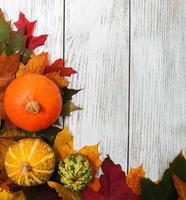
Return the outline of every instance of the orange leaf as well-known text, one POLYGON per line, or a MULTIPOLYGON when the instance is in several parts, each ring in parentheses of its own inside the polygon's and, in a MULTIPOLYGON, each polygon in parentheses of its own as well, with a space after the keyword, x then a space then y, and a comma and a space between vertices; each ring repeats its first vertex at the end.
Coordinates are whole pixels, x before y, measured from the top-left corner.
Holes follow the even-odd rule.
POLYGON ((54 81, 60 88, 67 87, 68 85, 68 83, 67 78, 66 80, 63 76, 59 76, 61 75, 57 72, 50 72, 52 73, 47 73, 46 76, 50 79, 54 81))
POLYGON ((144 176, 145 174, 145 173, 142 166, 140 166, 136 168, 131 168, 126 178, 126 182, 128 186, 128 187, 132 189, 134 193, 139 194, 141 193, 140 180, 140 178, 144 176))
POLYGON ((94 172, 95 174, 98 170, 101 164, 102 163, 100 159, 100 155, 98 150, 99 144, 92 146, 85 146, 79 150, 78 154, 79 154, 86 157, 92 165, 93 167, 94 172))
POLYGON ((53 147, 54 151, 58 157, 60 159, 64 159, 68 156, 75 153, 74 149, 73 148, 73 136, 72 136, 68 127, 65 127, 62 131, 58 133, 55 139, 53 147))
POLYGON ((182 180, 177 176, 174 174, 173 173, 173 178, 174 184, 178 194, 179 198, 179 200, 186 200, 186 182, 182 180))
POLYGON ((33 73, 44 74, 46 68, 49 63, 48 58, 48 53, 42 52, 41 54, 37 55, 32 55, 28 63, 25 65, 21 63, 19 67, 19 69, 17 73, 16 72, 16 77, 19 77, 25 74, 31 72, 29 73, 33 73))
POLYGON ((101 186, 99 179, 100 178, 95 177, 97 178, 94 178, 92 182, 89 186, 91 189, 97 192, 100 190, 101 186))
POLYGON ((16 70, 17 72, 20 61, 20 55, 18 54, 13 54, 9 56, 7 56, 4 52, 1 56, 0 54, 0 120, 2 119, 7 120, 3 107, 3 100, 4 92, 9 83, 15 78, 16 70))

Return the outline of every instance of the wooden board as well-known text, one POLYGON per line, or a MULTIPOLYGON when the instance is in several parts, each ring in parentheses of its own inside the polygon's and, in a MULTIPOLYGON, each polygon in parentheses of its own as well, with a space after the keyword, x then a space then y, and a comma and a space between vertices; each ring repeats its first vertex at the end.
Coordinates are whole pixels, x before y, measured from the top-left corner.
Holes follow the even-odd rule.
POLYGON ((129 17, 128 0, 93 0, 89 1, 85 0, 66 0, 65 5, 65 51, 66 65, 75 67, 78 73, 73 79, 71 86, 78 88, 83 88, 83 91, 78 94, 75 98, 75 102, 83 108, 84 110, 73 114, 67 121, 72 131, 75 135, 75 141, 77 148, 87 144, 93 144, 101 142, 100 147, 103 157, 108 153, 116 162, 120 162, 126 169, 127 159, 128 117, 128 74, 129 48, 128 44, 129 36, 129 17))
POLYGON ((55 4, 53 0, 28 0, 30 1, 18 0, 13 1, 11 0, 0 0, 0 7, 5 13, 7 17, 7 19, 11 19, 15 22, 17 20, 19 15, 19 11, 23 12, 28 18, 30 20, 38 20, 38 24, 36 29, 35 31, 35 35, 46 34, 50 35, 49 36, 45 46, 37 49, 38 53, 44 50, 49 52, 52 60, 63 56, 63 5, 64 7, 63 1, 59 0, 55 0, 55 4))
POLYGON ((138 165, 143 162, 144 167, 147 172, 147 176, 154 178, 158 178, 167 166, 169 161, 173 159, 178 154, 181 149, 186 150, 186 62, 186 58, 185 54, 186 50, 186 1, 178 0, 131 0, 131 81, 130 88, 131 92, 130 113, 130 165, 138 165))

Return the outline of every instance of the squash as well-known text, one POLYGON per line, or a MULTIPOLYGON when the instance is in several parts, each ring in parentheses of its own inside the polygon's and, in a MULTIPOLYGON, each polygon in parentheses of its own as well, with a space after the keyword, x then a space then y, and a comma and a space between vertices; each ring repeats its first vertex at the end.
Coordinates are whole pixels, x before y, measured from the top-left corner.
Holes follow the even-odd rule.
POLYGON ((31 73, 25 75, 13 80, 8 86, 5 92, 4 99, 4 108, 6 113, 8 117, 16 126, 28 131, 39 131, 47 128, 56 121, 61 112, 62 106, 62 99, 60 91, 57 85, 51 80, 46 77, 47 76, 31 73))
POLYGON ((90 183, 93 178, 93 171, 92 167, 87 158, 80 155, 70 155, 63 160, 61 160, 58 166, 58 172, 61 177, 61 183, 66 187, 73 190, 77 191, 81 190, 90 184, 90 183))
POLYGON ((13 182, 19 185, 24 186, 33 186, 41 184, 49 180, 54 171, 55 165, 55 155, 52 149, 47 143, 42 140, 38 138, 23 138, 14 144, 9 147, 4 159, 5 169, 8 176, 13 182))

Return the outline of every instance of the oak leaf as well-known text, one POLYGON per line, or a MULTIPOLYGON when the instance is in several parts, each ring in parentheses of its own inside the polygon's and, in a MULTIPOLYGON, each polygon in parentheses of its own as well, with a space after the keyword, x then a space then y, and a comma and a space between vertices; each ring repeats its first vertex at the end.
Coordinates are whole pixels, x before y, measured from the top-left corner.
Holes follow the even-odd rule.
POLYGON ((173 178, 174 184, 178 194, 179 198, 179 200, 186 200, 186 182, 184 181, 174 174, 173 173, 173 178))
POLYGON ((14 23, 18 30, 18 31, 20 30, 24 31, 24 35, 26 36, 26 48, 34 49, 40 46, 44 45, 45 42, 47 38, 47 35, 43 35, 37 36, 38 37, 33 36, 33 32, 36 24, 36 21, 30 22, 28 20, 23 13, 20 12, 18 21, 14 23))
POLYGON ((50 72, 52 73, 47 73, 46 76, 50 79, 54 81, 60 88, 67 87, 68 83, 67 78, 66 80, 63 76, 59 76, 61 75, 57 72, 50 72))
POLYGON ((63 59, 59 59, 57 60, 51 65, 47 67, 46 72, 46 73, 55 72, 59 72, 61 76, 70 76, 76 73, 77 73, 73 68, 69 67, 65 67, 65 65, 63 59))

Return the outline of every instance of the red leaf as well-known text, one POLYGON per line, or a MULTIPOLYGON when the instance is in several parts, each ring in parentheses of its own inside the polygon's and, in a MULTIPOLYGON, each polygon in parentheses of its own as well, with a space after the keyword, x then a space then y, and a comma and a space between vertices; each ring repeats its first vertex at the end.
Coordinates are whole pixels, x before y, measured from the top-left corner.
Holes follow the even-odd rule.
POLYGON ((25 34, 26 35, 29 37, 32 36, 36 23, 36 21, 32 21, 34 22, 29 22, 26 27, 25 34))
POLYGON ((18 30, 19 29, 24 29, 29 22, 25 16, 22 12, 20 12, 18 21, 14 23, 18 30))
POLYGON ((28 37, 27 43, 27 47, 33 49, 34 49, 40 46, 44 45, 45 42, 47 38, 47 35, 43 35, 36 37, 32 36, 28 37))
POLYGON ((70 67, 66 67, 65 68, 63 59, 59 59, 57 60, 51 65, 47 67, 46 72, 46 73, 53 72, 60 72, 60 75, 64 77, 67 76, 71 76, 73 74, 77 73, 74 69, 70 67))
POLYGON ((24 35, 25 35, 27 39, 26 43, 26 47, 29 48, 34 49, 40 46, 44 45, 45 41, 46 41, 47 35, 43 35, 37 36, 38 37, 33 36, 33 32, 36 24, 36 21, 31 22, 29 21, 28 20, 23 13, 20 12, 19 16, 19 20, 18 21, 14 23, 18 30, 22 29, 24 31, 24 35))
POLYGON ((125 174, 122 170, 120 165, 118 165, 114 164, 112 160, 108 157, 103 161, 102 166, 102 170, 104 174, 105 175, 101 175, 100 179, 101 189, 97 192, 94 191, 89 188, 85 189, 82 193, 83 199, 88 200, 139 200, 139 196, 133 193, 133 191, 129 188, 128 187, 126 183, 126 178, 125 174))

